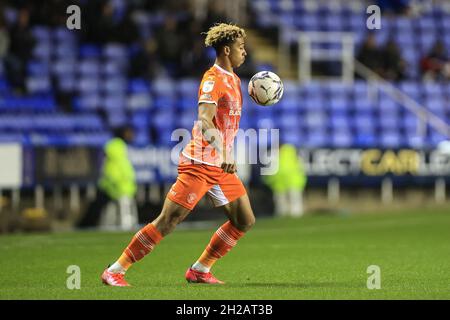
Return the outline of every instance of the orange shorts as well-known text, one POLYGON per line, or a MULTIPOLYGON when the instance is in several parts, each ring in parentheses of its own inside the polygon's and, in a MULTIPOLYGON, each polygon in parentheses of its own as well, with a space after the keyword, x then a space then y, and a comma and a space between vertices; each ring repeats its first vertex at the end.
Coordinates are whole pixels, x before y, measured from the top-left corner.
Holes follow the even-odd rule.
POLYGON ((167 197, 172 201, 190 210, 194 208, 200 200, 207 192, 215 206, 222 206, 237 199, 246 194, 245 188, 237 174, 225 173, 221 168, 196 162, 194 163, 181 154, 178 169, 178 176, 176 181, 172 186, 168 193, 167 197))

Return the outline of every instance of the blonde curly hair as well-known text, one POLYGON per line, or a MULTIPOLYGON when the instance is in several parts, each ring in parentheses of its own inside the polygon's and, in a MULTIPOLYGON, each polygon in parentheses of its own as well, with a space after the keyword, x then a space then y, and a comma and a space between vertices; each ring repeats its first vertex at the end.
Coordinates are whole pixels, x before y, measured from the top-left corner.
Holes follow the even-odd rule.
POLYGON ((217 23, 209 29, 208 32, 202 34, 206 34, 205 43, 205 47, 212 47, 218 51, 222 46, 231 44, 233 42, 238 38, 243 37, 241 38, 246 38, 245 30, 237 26, 232 24, 222 23, 217 23))

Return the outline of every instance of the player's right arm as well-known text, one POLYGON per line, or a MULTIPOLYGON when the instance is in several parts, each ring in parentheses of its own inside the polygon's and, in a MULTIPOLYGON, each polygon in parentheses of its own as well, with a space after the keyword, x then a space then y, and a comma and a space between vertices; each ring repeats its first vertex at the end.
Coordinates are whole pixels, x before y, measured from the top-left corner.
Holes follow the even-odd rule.
POLYGON ((217 112, 217 108, 216 104, 210 103, 199 103, 199 112, 198 119, 201 123, 201 128, 202 134, 204 138, 222 157, 222 163, 221 167, 225 172, 230 173, 234 173, 236 170, 236 165, 234 161, 231 156, 227 154, 225 145, 219 131, 215 126, 213 120, 217 112))

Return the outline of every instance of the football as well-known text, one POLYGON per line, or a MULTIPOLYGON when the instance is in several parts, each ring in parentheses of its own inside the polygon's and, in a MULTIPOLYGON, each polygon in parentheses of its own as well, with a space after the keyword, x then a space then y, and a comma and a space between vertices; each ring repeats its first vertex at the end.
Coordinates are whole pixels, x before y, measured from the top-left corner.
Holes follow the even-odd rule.
POLYGON ((268 71, 262 71, 257 73, 253 76, 249 82, 248 88, 248 92, 251 98, 258 104, 262 106, 270 106, 278 102, 282 98, 283 92, 283 84, 281 80, 278 75, 272 72, 268 71))

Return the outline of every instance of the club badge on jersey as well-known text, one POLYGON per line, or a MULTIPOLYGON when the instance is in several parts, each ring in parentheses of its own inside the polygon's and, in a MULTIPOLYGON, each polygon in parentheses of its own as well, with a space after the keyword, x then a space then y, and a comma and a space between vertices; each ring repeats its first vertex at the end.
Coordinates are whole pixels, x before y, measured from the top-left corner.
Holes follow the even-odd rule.
POLYGON ((207 93, 212 91, 214 87, 214 83, 216 82, 212 81, 205 81, 203 85, 202 90, 205 93, 207 93))

